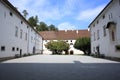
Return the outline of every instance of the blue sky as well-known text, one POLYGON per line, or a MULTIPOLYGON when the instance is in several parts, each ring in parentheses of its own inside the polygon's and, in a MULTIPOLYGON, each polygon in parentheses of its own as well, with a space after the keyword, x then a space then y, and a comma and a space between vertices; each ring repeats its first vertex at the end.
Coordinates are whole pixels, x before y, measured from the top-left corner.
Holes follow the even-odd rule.
POLYGON ((58 27, 59 30, 72 30, 83 29, 87 29, 89 24, 91 23, 93 19, 97 16, 102 9, 108 4, 110 0, 8 0, 16 7, 17 7, 20 12, 24 11, 22 10, 27 10, 29 14, 29 16, 27 17, 38 15, 39 19, 39 21, 43 21, 48 24, 48 25, 53 24, 57 27, 58 27))

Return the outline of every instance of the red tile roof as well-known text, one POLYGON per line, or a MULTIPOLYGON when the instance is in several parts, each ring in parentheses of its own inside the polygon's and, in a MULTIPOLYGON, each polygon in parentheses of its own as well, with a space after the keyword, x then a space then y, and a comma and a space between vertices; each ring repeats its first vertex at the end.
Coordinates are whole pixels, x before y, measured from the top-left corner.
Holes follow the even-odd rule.
POLYGON ((63 30, 58 30, 60 31, 43 31, 39 32, 41 36, 42 36, 44 40, 71 40, 69 39, 74 40, 80 37, 90 37, 89 31, 87 30, 65 30, 67 31, 63 30))

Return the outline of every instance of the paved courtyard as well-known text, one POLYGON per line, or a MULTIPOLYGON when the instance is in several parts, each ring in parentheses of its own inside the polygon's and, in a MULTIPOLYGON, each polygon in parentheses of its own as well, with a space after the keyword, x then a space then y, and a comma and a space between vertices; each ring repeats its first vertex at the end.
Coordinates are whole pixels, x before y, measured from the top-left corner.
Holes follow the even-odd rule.
POLYGON ((119 80, 120 78, 120 63, 118 62, 102 59, 90 57, 91 56, 70 55, 34 55, 36 56, 25 57, 11 60, 0 63, 0 80, 119 80))

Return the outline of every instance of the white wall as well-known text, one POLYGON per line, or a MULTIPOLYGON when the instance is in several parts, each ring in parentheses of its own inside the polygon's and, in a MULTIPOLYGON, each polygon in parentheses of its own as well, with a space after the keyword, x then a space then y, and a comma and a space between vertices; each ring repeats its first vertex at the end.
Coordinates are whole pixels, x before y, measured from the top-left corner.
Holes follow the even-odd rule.
POLYGON ((105 54, 105 56, 114 57, 119 57, 120 59, 120 51, 116 51, 115 46, 115 45, 119 44, 120 46, 120 5, 118 1, 120 0, 115 0, 105 9, 107 10, 104 10, 100 16, 90 25, 91 41, 91 52, 95 54, 96 50, 94 52, 94 48, 99 45, 100 47, 100 54, 105 54), (111 21, 113 21, 118 24, 116 24, 115 33, 115 41, 112 41, 111 38, 110 29, 106 29, 106 36, 102 35, 104 34, 103 30, 103 26, 106 25, 107 27, 107 23, 111 21), (96 38, 98 37, 97 32, 98 29, 99 31, 99 33, 100 39, 98 39, 94 40, 94 31, 95 33, 95 38, 96 38), (103 19, 102 17, 105 13, 105 18, 103 19), (109 17, 112 13, 112 17, 110 19, 109 17), (97 22, 97 21, 99 21, 98 25, 97 22), (95 24, 95 27, 92 26, 95 24))
POLYGON ((21 16, 19 16, 16 12, 15 14, 14 10, 5 6, 0 2, 0 58, 6 57, 15 56, 15 54, 20 54, 20 49, 22 50, 22 54, 28 53, 32 53, 33 52, 32 49, 33 51, 33 46, 35 46, 37 51, 36 50, 37 54, 39 49, 40 52, 42 49, 42 37, 36 33, 30 26, 31 25, 27 24, 27 22, 22 19, 21 16), (16 38, 15 33, 16 27, 18 27, 18 35, 16 38), (1 50, 1 46, 5 46, 5 51, 3 51, 1 50), (20 38, 20 30, 22 30, 22 38, 20 38), (32 35, 34 39, 32 43, 31 41, 31 37, 32 35), (13 52, 12 49, 14 46, 15 50, 13 52), (11 17, 10 13, 11 11, 12 15, 11 17), (26 37, 26 33, 27 35, 27 40, 26 37), (21 21, 23 22, 21 25, 21 21), (31 31, 30 31, 31 29, 33 30, 31 31), (19 50, 16 49, 18 48, 19 50))

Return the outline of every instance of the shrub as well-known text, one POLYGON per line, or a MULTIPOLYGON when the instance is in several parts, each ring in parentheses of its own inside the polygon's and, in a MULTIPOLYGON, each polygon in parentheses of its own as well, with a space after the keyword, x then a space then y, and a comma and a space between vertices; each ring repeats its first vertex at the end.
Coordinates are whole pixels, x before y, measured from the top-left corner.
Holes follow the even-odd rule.
POLYGON ((74 48, 81 50, 85 53, 83 54, 88 54, 89 56, 90 52, 90 38, 88 37, 84 37, 82 38, 78 38, 75 43, 74 46, 74 48))

